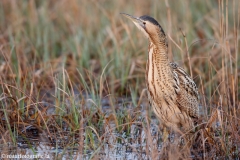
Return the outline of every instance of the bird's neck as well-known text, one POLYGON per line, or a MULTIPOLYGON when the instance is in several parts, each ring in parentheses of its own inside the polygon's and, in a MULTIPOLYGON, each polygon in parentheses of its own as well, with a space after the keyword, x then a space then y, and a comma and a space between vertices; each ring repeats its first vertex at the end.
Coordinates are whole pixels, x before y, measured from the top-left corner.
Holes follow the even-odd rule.
POLYGON ((156 42, 150 41, 149 48, 149 54, 148 58, 150 59, 151 57, 152 62, 153 62, 160 67, 165 67, 163 66, 168 65, 169 62, 168 57, 168 53, 166 44, 164 42, 158 41, 156 42))
POLYGON ((150 95, 156 95, 156 92, 158 92, 158 96, 163 96, 163 94, 164 86, 170 82, 172 78, 171 74, 171 70, 169 64, 168 58, 167 55, 167 51, 165 47, 161 45, 162 44, 157 45, 151 42, 149 45, 149 50, 147 63, 146 68, 146 73, 145 77, 148 90, 150 95), (158 87, 155 86, 160 86, 160 88, 158 87))
POLYGON ((157 45, 153 43, 150 43, 149 48, 148 59, 146 69, 147 73, 146 76, 147 84, 148 82, 149 86, 159 80, 161 80, 161 82, 166 83, 172 78, 171 69, 169 63, 168 57, 167 55, 167 51, 166 47, 160 44, 157 45))
POLYGON ((166 58, 168 58, 167 51, 168 53, 167 49, 168 51, 168 44, 166 35, 162 28, 160 27, 161 28, 157 29, 155 34, 153 34, 149 33, 148 36, 149 34, 149 39, 150 45, 153 45, 155 49, 156 48, 159 51, 157 52, 163 56, 166 56, 166 58))

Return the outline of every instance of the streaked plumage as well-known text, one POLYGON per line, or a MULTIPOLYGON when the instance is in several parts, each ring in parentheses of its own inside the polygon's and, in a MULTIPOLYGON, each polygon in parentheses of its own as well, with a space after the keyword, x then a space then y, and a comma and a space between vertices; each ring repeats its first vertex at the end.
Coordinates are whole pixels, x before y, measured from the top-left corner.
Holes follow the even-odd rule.
POLYGON ((132 20, 136 26, 140 29, 149 40, 149 44, 148 57, 145 76, 148 93, 148 98, 152 106, 155 113, 160 120, 166 127, 170 127, 176 131, 185 132, 193 128, 194 124, 193 118, 198 118, 198 90, 196 85, 187 73, 175 63, 169 61, 167 52, 168 48, 167 38, 162 28, 156 20, 149 16, 136 17, 123 13, 123 15, 132 20))

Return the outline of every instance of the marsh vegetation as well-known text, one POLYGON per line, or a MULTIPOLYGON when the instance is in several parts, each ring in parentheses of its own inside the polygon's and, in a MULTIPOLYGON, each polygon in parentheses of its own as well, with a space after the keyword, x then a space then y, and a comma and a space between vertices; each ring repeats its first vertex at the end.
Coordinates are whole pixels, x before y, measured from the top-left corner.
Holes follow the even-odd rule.
POLYGON ((168 159, 184 156, 175 143, 162 144, 162 128, 148 104, 144 80, 147 55, 148 41, 134 26, 118 14, 124 12, 138 16, 146 14, 151 16, 158 20, 168 35, 169 49, 169 58, 175 61, 192 76, 198 87, 200 95, 200 124, 207 126, 198 130, 191 148, 189 158, 197 159, 210 158, 220 158, 239 159, 240 145, 240 94, 239 90, 240 62, 239 54, 240 46, 239 42, 240 18, 240 2, 236 0, 226 1, 222 0, 216 1, 173 1, 169 0, 163 1, 127 0, 117 1, 103 0, 99 1, 89 0, 32 1, 2 0, 0 4, 0 124, 0 154, 28 153, 35 154, 49 153, 55 160, 63 157, 93 159, 101 158, 105 159, 118 158, 168 159))

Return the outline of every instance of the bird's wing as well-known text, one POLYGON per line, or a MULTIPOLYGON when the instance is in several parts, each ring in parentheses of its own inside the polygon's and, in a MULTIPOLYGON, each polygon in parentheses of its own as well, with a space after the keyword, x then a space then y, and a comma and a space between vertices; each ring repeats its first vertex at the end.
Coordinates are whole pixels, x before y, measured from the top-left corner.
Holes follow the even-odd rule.
POLYGON ((174 79, 178 85, 180 87, 176 88, 175 89, 177 94, 177 98, 176 100, 180 109, 186 112, 189 116, 197 118, 199 113, 198 104, 199 97, 198 96, 198 91, 197 87, 195 83, 185 71, 175 63, 170 63, 170 65, 173 70, 174 75, 174 79))

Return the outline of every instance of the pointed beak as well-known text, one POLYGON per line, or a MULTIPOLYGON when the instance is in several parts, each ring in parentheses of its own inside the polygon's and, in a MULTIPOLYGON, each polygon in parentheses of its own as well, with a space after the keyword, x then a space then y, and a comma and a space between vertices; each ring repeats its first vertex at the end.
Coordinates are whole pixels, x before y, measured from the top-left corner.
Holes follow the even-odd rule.
POLYGON ((138 17, 133 16, 125 13, 119 13, 121 14, 129 19, 136 25, 141 26, 144 30, 145 28, 145 26, 143 21, 138 17))

